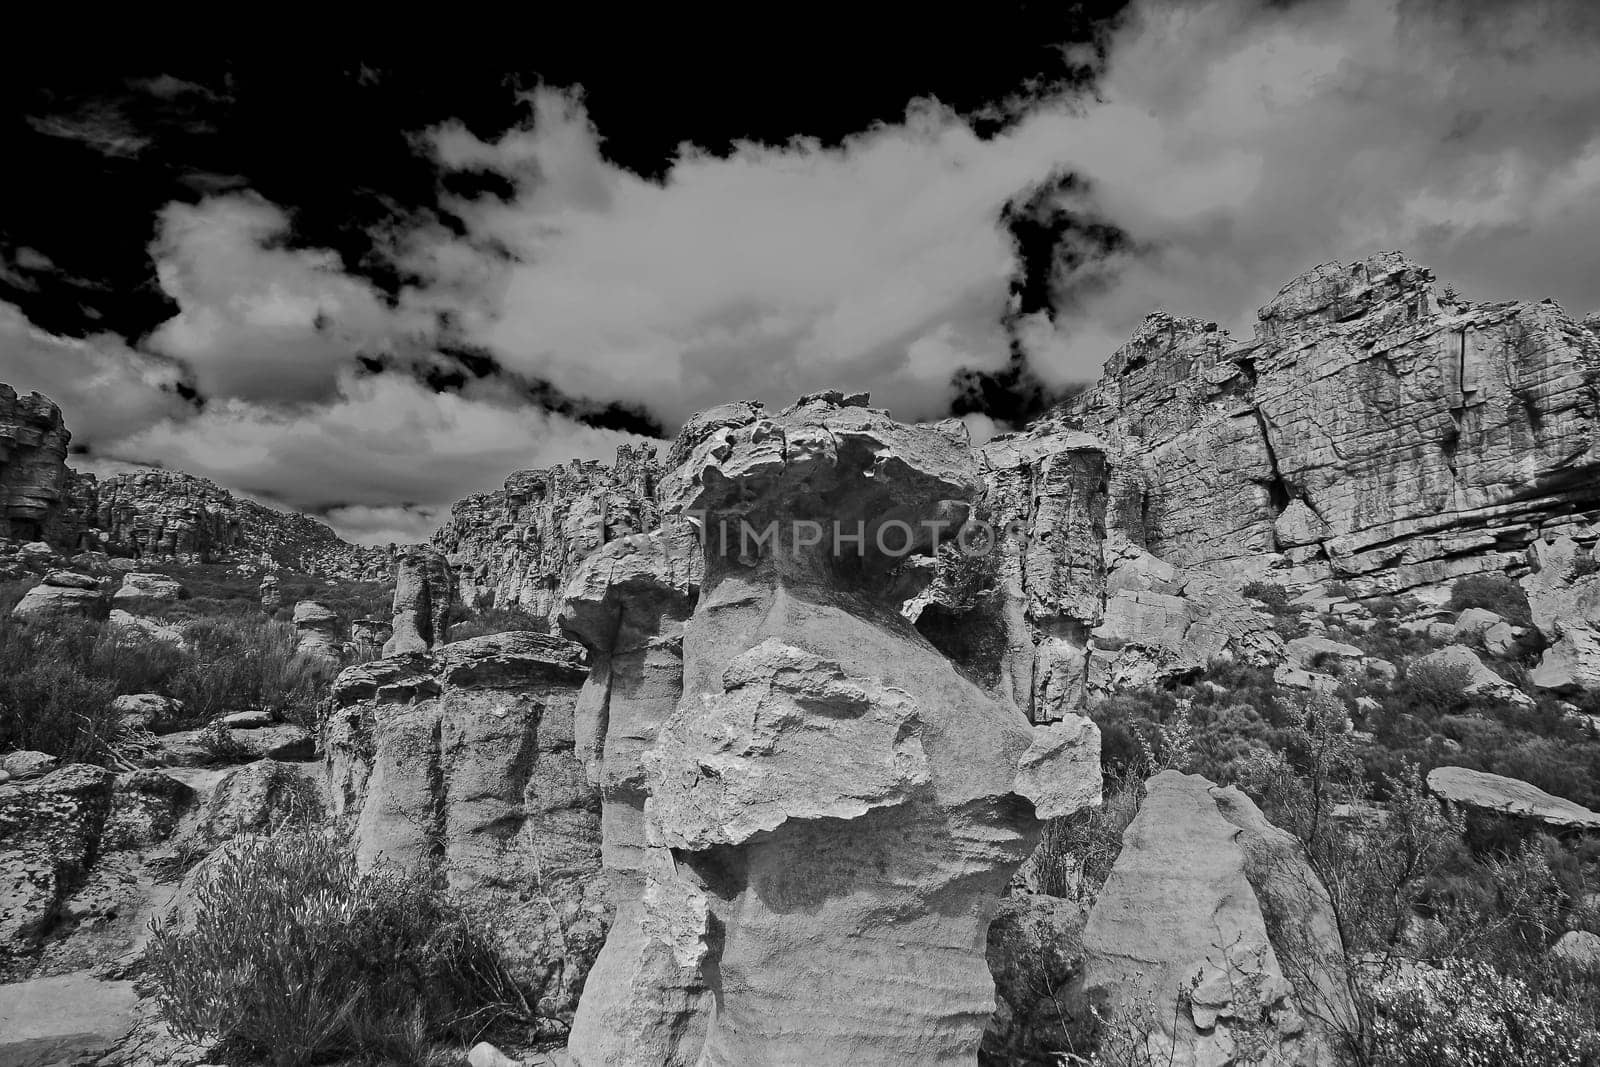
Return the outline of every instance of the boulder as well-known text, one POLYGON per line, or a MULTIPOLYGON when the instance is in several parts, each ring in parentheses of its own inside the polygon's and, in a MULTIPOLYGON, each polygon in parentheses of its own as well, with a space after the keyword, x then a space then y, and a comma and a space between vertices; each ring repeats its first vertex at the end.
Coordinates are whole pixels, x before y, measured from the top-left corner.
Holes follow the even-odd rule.
POLYGON ((1492 655, 1506 655, 1516 647, 1517 636, 1515 628, 1504 622, 1499 622, 1489 626, 1481 631, 1481 638, 1484 648, 1492 655))
POLYGON ((158 641, 179 648, 187 647, 187 641, 181 629, 175 626, 164 625, 154 619, 145 616, 132 614, 120 608, 116 608, 110 611, 107 621, 109 625, 154 641, 158 641))
POLYGON ((1054 1063, 1062 1050, 1081 1046, 1093 1029, 1093 1020, 1071 994, 1075 985, 1081 982, 1083 959, 1082 935, 1088 910, 1084 904, 1041 894, 1026 894, 1004 897, 988 930, 986 956, 996 987, 996 1007, 981 1042, 982 1063, 1054 1063))
POLYGON ((113 596, 113 606, 137 615, 188 597, 188 591, 180 582, 164 574, 139 572, 131 572, 124 575, 122 585, 113 596))
POLYGON ((94 590, 98 589, 98 583, 96 579, 84 574, 61 570, 51 570, 44 577, 44 584, 59 588, 94 590))
POLYGON ((1122 850, 1091 910, 1083 934, 1082 995, 1153 1061, 1222 1067, 1249 1046, 1275 1064, 1317 1065, 1336 1062, 1334 1030, 1355 1019, 1341 973, 1343 954, 1328 897, 1291 837, 1267 824, 1247 798, 1231 789, 1218 789, 1201 777, 1167 770, 1150 780, 1141 810, 1124 833, 1122 850))
POLYGON ((1587 971, 1600 971, 1600 936, 1588 931, 1570 931, 1563 934, 1550 949, 1551 958, 1587 971))
POLYGON ((1458 639, 1481 633, 1494 626, 1504 624, 1504 620, 1498 613, 1478 607, 1464 609, 1457 617, 1454 624, 1454 636, 1458 639))
POLYGON ((611 917, 600 882, 600 801, 575 750, 574 714, 586 669, 582 648, 546 634, 510 631, 440 646, 437 657, 413 653, 347 668, 337 681, 324 730, 324 766, 331 812, 352 821, 357 862, 365 870, 387 863, 434 872, 445 886, 494 919, 493 929, 535 1009, 553 1027, 567 1024, 611 917))
POLYGON ((1538 569, 1521 580, 1527 593, 1534 623, 1549 643, 1538 666, 1528 677, 1539 688, 1560 692, 1600 688, 1600 574, 1577 575, 1581 551, 1574 540, 1562 536, 1549 543, 1535 542, 1530 552, 1538 569))
POLYGON ((424 544, 404 547, 395 557, 395 592, 393 600, 394 615, 391 635, 382 647, 385 657, 426 651, 448 641, 448 611, 453 598, 454 580, 445 556, 438 550, 424 544))
POLYGON ((74 763, 29 782, 0 784, 0 922, 0 970, 8 962, 35 949, 54 924, 71 893, 88 877, 110 810, 116 775, 103 768, 74 763))
POLYGON ((279 579, 274 575, 269 573, 262 577, 259 587, 259 598, 263 610, 269 613, 275 612, 282 604, 282 594, 279 579))
POLYGON ((0 769, 12 779, 29 778, 45 774, 56 768, 60 762, 58 757, 42 752, 26 750, 8 752, 0 757, 0 769))
POLYGON ((118 713, 125 728, 136 728, 159 732, 184 718, 184 706, 181 701, 158 694, 128 694, 115 697, 112 708, 118 713))
POLYGON ((1466 692, 1529 707, 1533 705, 1533 699, 1482 663, 1475 652, 1463 645, 1455 644, 1421 657, 1416 663, 1433 667, 1462 670, 1467 678, 1466 692))
POLYGON ((215 786, 199 819, 196 832, 213 845, 241 834, 269 832, 284 824, 309 821, 321 814, 323 807, 317 783, 297 766, 271 759, 262 759, 237 768, 227 773, 215 786))
MULTIPOLYGON (((68 618, 105 619, 108 612, 107 598, 100 592, 91 579, 88 588, 78 584, 53 584, 48 580, 31 588, 12 609, 12 616, 19 619, 41 621, 68 618)), ((58 583, 82 577, 53 571, 58 583)))
POLYGON ((1441 799, 1467 808, 1538 821, 1561 829, 1600 830, 1600 814, 1567 799, 1554 796, 1522 780, 1462 767, 1446 766, 1436 768, 1427 774, 1427 784, 1430 790, 1441 799))

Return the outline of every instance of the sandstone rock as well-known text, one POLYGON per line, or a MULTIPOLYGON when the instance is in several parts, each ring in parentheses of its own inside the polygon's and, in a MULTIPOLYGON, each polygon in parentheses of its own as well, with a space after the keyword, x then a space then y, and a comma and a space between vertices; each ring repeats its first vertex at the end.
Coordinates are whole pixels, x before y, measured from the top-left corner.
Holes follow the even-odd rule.
POLYGON ((582 650, 549 635, 522 632, 491 635, 442 646, 436 658, 414 653, 348 668, 334 686, 333 707, 324 726, 325 769, 333 814, 353 818, 357 861, 365 870, 386 862, 435 870, 447 886, 494 917, 494 929, 541 1017, 568 1020, 610 917, 600 892, 598 799, 574 750, 573 713, 584 672, 582 650))
POLYGON ((1462 767, 1446 766, 1431 770, 1426 778, 1429 789, 1443 800, 1469 808, 1538 821, 1555 827, 1588 830, 1600 829, 1600 814, 1564 798, 1554 796, 1521 780, 1462 767))
POLYGON ((1516 635, 1513 627, 1504 622, 1498 622, 1486 628, 1481 631, 1481 639, 1486 650, 1493 655, 1504 655, 1512 651, 1516 644, 1516 635))
MULTIPOLYGON (((1024 714, 987 696, 923 640, 879 591, 901 557, 882 546, 928 545, 921 521, 945 515, 944 502, 973 499, 979 475, 959 424, 904 427, 854 397, 820 393, 772 416, 755 404, 728 405, 692 418, 676 441, 658 492, 663 511, 702 517, 705 577, 696 611, 683 633, 683 696, 644 757, 647 841, 671 847, 678 866, 646 872, 645 929, 685 966, 698 966, 716 1000, 698 1051, 678 1048, 676 1062, 971 1063, 994 1000, 994 987, 979 949, 1002 889, 1035 843, 1038 823, 1013 797, 1019 762, 1034 740, 1024 714), (759 549, 720 550, 725 522, 774 532, 759 549), (862 537, 840 552, 808 534, 835 524, 862 537)), ((599 1062, 569 1045, 579 1063, 599 1062)))
POLYGON ((683 692, 682 631, 697 597, 702 568, 701 551, 688 524, 673 523, 648 535, 628 535, 608 542, 577 565, 564 590, 560 621, 563 632, 585 644, 592 663, 575 711, 576 754, 584 763, 587 781, 599 787, 602 803, 601 856, 615 917, 590 974, 574 1018, 569 1047, 578 1063, 693 1064, 703 1041, 710 995, 695 958, 683 963, 645 903, 659 872, 673 872, 671 852, 646 842, 643 757, 674 710, 683 692))
POLYGON ((173 765, 191 765, 221 762, 247 762, 265 759, 300 761, 312 759, 314 752, 314 740, 304 728, 291 724, 282 724, 265 728, 229 729, 218 723, 201 729, 175 732, 161 737, 161 744, 166 753, 165 761, 173 765))
POLYGON ((276 611, 282 605, 282 595, 279 580, 276 576, 269 573, 262 577, 259 588, 259 598, 263 609, 269 613, 276 611))
POLYGON ((22 750, 7 753, 0 757, 0 769, 14 779, 34 777, 45 774, 56 768, 60 762, 58 757, 37 751, 22 750))
POLYGON ((260 710, 245 710, 224 715, 216 720, 223 727, 231 730, 264 728, 273 725, 274 720, 270 713, 260 710))
POLYGON ((333 610, 315 601, 299 601, 296 605, 293 616, 293 623, 299 635, 297 648, 300 653, 316 660, 335 665, 341 662, 340 635, 340 619, 333 610))
POLYGON ((1020 759, 1014 791, 1034 802, 1036 817, 1043 819, 1066 817, 1100 805, 1103 786, 1100 765, 1100 731, 1092 721, 1081 716, 1069 715, 1061 721, 1033 728, 1033 743, 1020 759))
POLYGON ((1245 1041, 1264 1041, 1270 1062, 1308 1065, 1335 1062, 1323 998, 1326 972, 1303 975, 1295 960, 1313 960, 1319 968, 1342 956, 1326 896, 1294 846, 1262 821, 1247 799, 1231 790, 1218 790, 1203 778, 1167 770, 1151 780, 1141 810, 1124 834, 1122 851, 1090 912, 1084 932, 1083 991, 1107 1013, 1145 1037, 1145 1047, 1157 1062, 1222 1064, 1230 1062, 1245 1041), (1302 939, 1280 953, 1273 937, 1302 939))
POLYGON ((1522 579, 1535 625, 1550 643, 1537 669, 1528 676, 1535 686, 1559 692, 1600 688, 1600 574, 1575 576, 1580 553, 1576 541, 1563 536, 1548 544, 1536 541, 1531 550, 1538 569, 1522 579))
POLYGON ((355 647, 358 659, 374 659, 381 655, 383 647, 392 635, 393 631, 392 625, 388 620, 368 619, 358 619, 351 622, 351 641, 355 647))
POLYGON ((12 616, 21 619, 40 621, 68 618, 104 619, 108 611, 107 599, 91 582, 89 589, 73 585, 52 584, 48 581, 32 587, 12 609, 12 616))
POLYGON ((98 589, 98 583, 94 578, 87 575, 60 570, 51 570, 44 576, 44 584, 60 588, 94 590, 98 589))
POLYGON ((1451 645, 1420 658, 1416 663, 1433 667, 1458 669, 1464 672, 1467 678, 1467 692, 1526 706, 1533 706, 1532 698, 1488 668, 1471 649, 1461 645, 1451 645))
POLYGON ((286 823, 310 821, 321 813, 323 807, 316 784, 296 766, 271 759, 263 759, 231 770, 214 788, 197 825, 197 832, 206 840, 214 844, 241 834, 269 832, 286 823))
POLYGON ((996 985, 997 1005, 981 1043, 983 1062, 1014 1063, 1053 1062, 1061 1050, 1076 1047, 1093 1026, 1087 1012, 1071 996, 1072 987, 1080 982, 1083 962, 1082 934, 1088 909, 1080 903, 1042 895, 1022 895, 1003 898, 987 933, 987 960, 996 985))
POLYGON ((448 611, 453 593, 453 579, 443 554, 430 546, 414 545, 402 550, 395 558, 395 575, 394 614, 392 635, 383 646, 385 657, 427 651, 435 645, 448 641, 448 611))
POLYGON ((122 585, 113 596, 113 606, 134 614, 140 614, 187 597, 189 593, 180 582, 165 575, 156 573, 130 572, 124 575, 122 585))
POLYGON ((116 607, 109 614, 107 621, 110 626, 138 634, 148 639, 165 643, 181 648, 187 646, 187 641, 181 629, 176 626, 164 625, 154 619, 139 615, 135 615, 116 607))
POLYGON ((636 533, 646 533, 661 525, 661 515, 652 495, 660 470, 653 447, 620 446, 613 466, 577 460, 563 467, 518 472, 506 480, 503 490, 471 496, 453 505, 450 518, 433 537, 433 545, 444 553, 459 582, 460 600, 472 609, 494 606, 516 608, 555 622, 564 589, 581 560, 608 542, 636 533))
POLYGON ((1569 931, 1561 936, 1550 950, 1551 956, 1555 959, 1582 969, 1591 971, 1600 970, 1600 937, 1589 931, 1569 931))
POLYGON ((522 1062, 506 1055, 493 1045, 487 1042, 480 1042, 471 1049, 468 1054, 468 1061, 469 1067, 523 1067, 522 1062))
POLYGON ((1586 489, 1600 460, 1593 381, 1600 364, 1600 340, 1550 302, 1441 305, 1429 271, 1392 252, 1348 264, 1324 264, 1289 282, 1260 312, 1254 339, 1238 343, 1206 321, 1155 314, 1107 362, 1101 381, 1068 404, 1062 413, 1105 442, 1111 469, 1106 527, 1176 566, 1245 578, 1270 565, 1291 585, 1340 577, 1359 580, 1371 591, 1421 590, 1467 574, 1504 572, 1543 522, 1594 506, 1586 489))
POLYGON ((1463 610, 1455 620, 1454 628, 1457 639, 1484 632, 1494 626, 1504 624, 1502 617, 1496 613, 1482 608, 1474 607, 1463 610))
POLYGON ((65 490, 66 474, 65 459, 70 438, 58 406, 38 392, 21 397, 10 386, 0 385, 0 537, 34 541, 55 531, 65 490))
POLYGON ((181 701, 158 694, 129 694, 115 697, 112 708, 119 714, 124 725, 158 732, 183 718, 184 706, 181 701))
POLYGON ((110 810, 115 775, 104 769, 75 763, 30 782, 0 784, 0 966, 34 949, 49 930, 70 894, 87 876, 110 810))

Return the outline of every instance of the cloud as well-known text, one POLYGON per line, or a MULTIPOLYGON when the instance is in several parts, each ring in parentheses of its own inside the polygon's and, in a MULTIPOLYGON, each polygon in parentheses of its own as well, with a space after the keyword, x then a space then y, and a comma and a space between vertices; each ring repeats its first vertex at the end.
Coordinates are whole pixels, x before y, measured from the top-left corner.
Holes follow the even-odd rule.
POLYGON ((1213 0, 1197 4, 1141 4, 1113 42, 1100 104, 1072 132, 1074 167, 1088 188, 1061 196, 1062 207, 1088 208, 1131 235, 1131 249, 1113 259, 1113 284, 1079 291, 1080 280, 1105 278, 1107 263, 1059 271, 1056 323, 1031 323, 1026 344, 1037 370, 1055 382, 1084 375, 1155 307, 1217 320, 1245 333, 1277 286, 1316 264, 1398 247, 1477 300, 1554 297, 1579 314, 1600 300, 1600 71, 1600 9, 1580 2, 1464 5, 1379 0, 1293 5, 1213 0))
POLYGON ((114 335, 101 335, 82 340, 60 337, 35 328, 17 307, 0 301, 0 359, 5 383, 20 391, 39 391, 54 400, 62 409, 75 446, 99 449, 163 418, 182 417, 190 408, 175 390, 183 379, 182 368, 167 360, 134 350, 114 335))
POLYGON ((644 404, 671 424, 708 405, 743 396, 781 403, 817 388, 872 389, 876 401, 908 417, 943 414, 949 402, 951 374, 960 366, 1000 369, 1009 354, 1002 323, 1016 257, 998 218, 1006 201, 1047 177, 1071 155, 1070 115, 1046 111, 992 140, 978 137, 966 122, 931 101, 913 102, 904 122, 865 131, 833 149, 801 138, 782 146, 741 144, 725 159, 685 146, 661 183, 645 181, 605 161, 596 132, 576 98, 545 88, 532 95, 532 122, 488 143, 456 124, 432 130, 426 141, 442 167, 495 173, 513 182, 515 195, 452 201, 468 232, 459 239, 442 228, 405 235, 395 243, 402 263, 424 281, 406 296, 407 307, 435 309, 447 301, 466 334, 518 371, 546 379, 570 393, 644 404))
POLYGON ((334 400, 292 411, 235 398, 213 402, 193 417, 165 420, 123 438, 114 458, 184 470, 259 498, 327 517, 333 524, 354 534, 373 533, 373 515, 387 514, 393 527, 401 510, 422 517, 469 493, 497 488, 511 470, 562 464, 573 458, 612 459, 617 445, 642 440, 632 435, 588 427, 561 416, 521 408, 491 393, 436 393, 412 379, 397 375, 358 376, 348 373, 339 379, 334 400))
POLYGON ((381 357, 413 352, 431 340, 432 323, 398 314, 371 283, 346 271, 336 252, 288 247, 292 220, 284 210, 250 193, 209 198, 198 205, 174 203, 162 211, 151 252, 161 287, 180 309, 149 337, 147 347, 190 366, 202 395, 290 406, 334 398, 341 373, 355 366, 358 355, 381 357))

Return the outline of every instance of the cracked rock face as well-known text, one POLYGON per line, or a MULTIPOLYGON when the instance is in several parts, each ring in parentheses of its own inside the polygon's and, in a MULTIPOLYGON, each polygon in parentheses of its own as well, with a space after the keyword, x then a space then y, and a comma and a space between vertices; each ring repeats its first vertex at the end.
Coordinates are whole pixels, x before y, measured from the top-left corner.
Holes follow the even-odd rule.
POLYGON ((332 709, 324 726, 325 765, 333 814, 354 816, 357 861, 365 869, 384 862, 435 869, 449 887, 484 908, 536 1010, 553 1027, 565 1027, 604 934, 609 909, 600 897, 598 800, 574 748, 574 709, 585 672, 581 648, 541 633, 509 632, 453 643, 428 654, 401 655, 348 668, 335 683, 332 709))
POLYGON ((443 554, 430 545, 411 545, 399 550, 394 561, 395 586, 392 631, 383 648, 384 656, 426 652, 435 645, 448 641, 448 614, 454 590, 454 580, 443 554))
POLYGON ((22 397, 8 386, 0 385, 0 536, 33 542, 53 533, 67 492, 66 454, 71 435, 63 424, 61 411, 51 400, 35 392, 22 397))
MULTIPOLYGON (((1081 727, 1038 742, 1023 712, 982 692, 914 630, 886 594, 899 547, 928 537, 920 523, 962 514, 979 487, 977 463, 958 424, 905 427, 855 397, 821 393, 773 416, 751 404, 728 405, 691 419, 676 443, 659 492, 664 513, 693 515, 700 525, 705 572, 693 615, 682 628, 681 695, 665 719, 628 737, 630 756, 612 767, 608 738, 601 771, 639 777, 627 787, 643 794, 640 915, 643 940, 678 967, 697 972, 706 989, 668 1062, 738 1064, 770 1062, 971 1063, 995 1000, 984 956, 986 928, 1008 879, 1036 843, 1039 824, 1026 790, 1056 811, 1098 802, 1098 736, 1081 727), (1019 766, 1031 751, 1031 784, 1019 786, 1019 766)), ((575 1041, 568 1049, 580 1063, 658 1063, 658 1051, 606 1060, 575 1041)), ((637 718, 667 711, 659 699, 637 718)), ((605 995, 594 978, 584 1000, 605 995)), ((612 675, 613 725, 620 677, 612 675)))
POLYGON ((1600 573, 1579 574, 1580 566, 1595 559, 1593 546, 1586 555, 1571 537, 1559 537, 1551 543, 1537 542, 1531 547, 1537 570, 1523 579, 1534 623, 1550 643, 1529 679, 1538 687, 1558 692, 1600 688, 1600 573))

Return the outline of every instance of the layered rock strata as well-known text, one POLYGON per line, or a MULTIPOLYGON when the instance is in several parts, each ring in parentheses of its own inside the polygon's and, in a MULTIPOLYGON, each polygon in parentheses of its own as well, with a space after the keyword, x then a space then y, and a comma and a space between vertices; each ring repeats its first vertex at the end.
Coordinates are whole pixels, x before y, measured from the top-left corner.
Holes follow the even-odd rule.
POLYGON ((539 1013, 555 1031, 564 1029, 603 938, 610 910, 601 892, 599 802, 575 748, 574 714, 585 671, 582 648, 543 634, 512 631, 444 645, 433 654, 409 653, 347 668, 337 679, 322 737, 332 814, 353 816, 357 862, 366 870, 383 863, 436 871, 447 886, 483 908, 539 1013))
POLYGON ((0 537, 33 542, 55 533, 67 487, 65 460, 71 434, 64 425, 60 408, 38 392, 20 396, 10 386, 0 385, 0 537))

